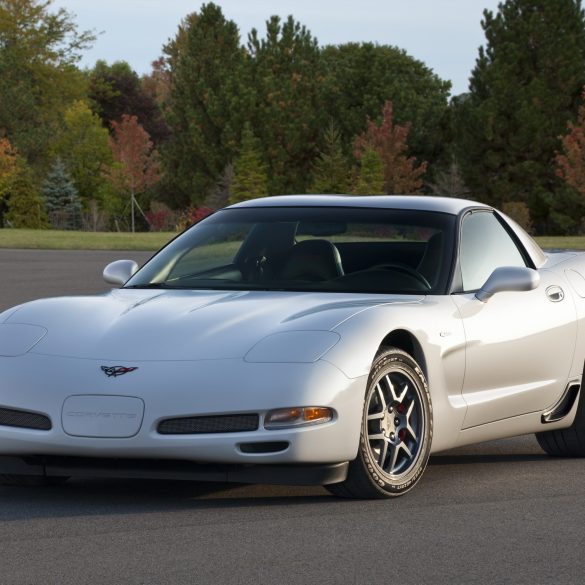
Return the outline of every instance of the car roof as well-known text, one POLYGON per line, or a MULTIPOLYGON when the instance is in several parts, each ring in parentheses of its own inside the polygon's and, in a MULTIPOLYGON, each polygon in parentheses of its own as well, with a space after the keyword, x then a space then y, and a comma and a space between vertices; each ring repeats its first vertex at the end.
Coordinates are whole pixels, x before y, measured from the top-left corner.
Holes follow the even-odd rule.
POLYGON ((441 212, 456 215, 469 208, 480 208, 493 209, 486 205, 469 200, 445 197, 406 195, 381 195, 377 196, 345 195, 282 195, 255 199, 246 201, 230 206, 230 208, 269 207, 349 207, 394 209, 441 212))

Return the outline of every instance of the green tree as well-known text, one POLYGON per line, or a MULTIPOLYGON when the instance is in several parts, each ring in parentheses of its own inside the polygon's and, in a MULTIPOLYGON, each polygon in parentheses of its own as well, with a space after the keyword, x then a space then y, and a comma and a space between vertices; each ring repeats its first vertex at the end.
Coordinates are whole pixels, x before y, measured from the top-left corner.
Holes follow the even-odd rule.
POLYGON ((325 74, 322 86, 323 102, 340 129, 347 155, 351 152, 353 138, 365 131, 367 118, 381 123, 383 106, 388 101, 393 102, 395 121, 399 125, 410 125, 412 129, 409 140, 411 154, 418 159, 434 164, 444 155, 443 120, 448 103, 450 83, 439 78, 432 70, 397 47, 370 43, 348 43, 337 46, 327 46, 322 49, 322 63, 325 74))
POLYGON ((44 207, 43 199, 40 197, 38 186, 35 181, 31 170, 21 157, 18 168, 11 182, 5 219, 12 228, 44 229, 48 227, 48 222, 44 207))
POLYGON ((0 0, 0 103, 0 134, 6 135, 34 167, 43 166, 48 160, 48 147, 57 131, 63 110, 75 99, 83 97, 86 87, 83 76, 75 65, 80 57, 81 51, 92 43, 95 37, 91 32, 78 33, 72 14, 63 9, 49 11, 53 0, 0 0))
POLYGON ((240 153, 234 163, 234 177, 230 189, 229 203, 234 203, 253 198, 268 196, 268 181, 266 169, 266 165, 262 159, 262 153, 258 139, 255 137, 249 122, 244 127, 242 134, 242 141, 240 153))
POLYGON ((109 133, 101 124, 99 117, 93 113, 87 104, 82 101, 76 101, 65 111, 63 128, 53 149, 54 154, 60 158, 64 163, 73 180, 75 187, 85 206, 93 199, 100 200, 104 183, 104 172, 112 162, 112 152, 109 145, 109 133))
POLYGON ((61 159, 56 159, 42 187, 41 191, 48 217, 52 226, 58 229, 81 229, 81 202, 76 189, 61 159))
POLYGON ((249 111, 249 106, 244 106, 246 91, 242 84, 245 53, 240 44, 238 28, 234 22, 226 20, 220 8, 211 2, 203 5, 199 13, 184 20, 174 41, 168 44, 164 50, 169 63, 172 86, 167 117, 173 136, 162 152, 167 176, 168 188, 174 192, 174 205, 200 204, 214 186, 226 166, 236 155, 239 145, 243 113, 249 111))
POLYGON ((278 16, 273 16, 266 22, 266 37, 261 39, 254 28, 248 38, 250 82, 255 94, 255 105, 253 111, 254 128, 262 144, 268 167, 270 194, 305 192, 309 186, 313 162, 317 156, 324 111, 321 92, 322 75, 320 61, 320 52, 317 41, 307 29, 290 16, 283 23, 278 16))
POLYGON ((580 0, 507 0, 500 4, 498 12, 485 11, 482 24, 486 37, 486 46, 481 48, 470 81, 470 93, 457 99, 457 151, 464 179, 475 197, 498 206, 510 201, 523 202, 529 206, 533 223, 538 231, 564 231, 575 228, 583 212, 575 214, 565 209, 570 196, 555 172, 554 157, 560 146, 559 136, 565 132, 567 120, 575 120, 585 79, 585 20, 580 0))
POLYGON ((342 148, 341 135, 335 124, 332 121, 328 126, 324 134, 324 147, 318 155, 313 165, 313 183, 311 188, 311 192, 316 193, 346 193, 348 189, 348 184, 349 172, 347 160, 342 148))
POLYGON ((142 81, 126 61, 118 61, 109 66, 104 60, 98 60, 91 71, 89 77, 89 97, 94 106, 94 111, 100 116, 106 128, 110 128, 113 121, 119 121, 124 114, 137 116, 139 122, 149 134, 154 143, 158 145, 165 141, 168 137, 169 130, 163 118, 162 112, 154 98, 144 87, 142 81))
POLYGON ((0 138, 0 203, 7 194, 13 177, 18 168, 18 153, 12 146, 9 140, 5 138, 0 138))
POLYGON ((381 195, 385 193, 384 186, 384 167, 380 156, 376 149, 370 146, 366 146, 360 157, 360 163, 353 193, 359 195, 381 195))

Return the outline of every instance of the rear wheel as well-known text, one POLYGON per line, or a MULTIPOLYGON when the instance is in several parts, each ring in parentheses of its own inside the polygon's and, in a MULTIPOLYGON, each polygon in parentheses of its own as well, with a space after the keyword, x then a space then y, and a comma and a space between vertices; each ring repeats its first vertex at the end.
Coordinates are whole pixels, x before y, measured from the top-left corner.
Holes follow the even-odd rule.
POLYGON ((423 372, 411 356, 400 350, 392 348, 379 355, 375 361, 370 374, 364 405, 359 449, 357 458, 350 463, 347 478, 344 482, 325 486, 336 496, 369 499, 399 496, 407 492, 420 480, 428 461, 432 439, 432 413, 430 397, 423 372))
POLYGON ((585 397, 581 388, 577 410, 573 424, 567 428, 541 432, 536 434, 536 438, 539 444, 544 451, 551 456, 566 457, 585 457, 585 397))

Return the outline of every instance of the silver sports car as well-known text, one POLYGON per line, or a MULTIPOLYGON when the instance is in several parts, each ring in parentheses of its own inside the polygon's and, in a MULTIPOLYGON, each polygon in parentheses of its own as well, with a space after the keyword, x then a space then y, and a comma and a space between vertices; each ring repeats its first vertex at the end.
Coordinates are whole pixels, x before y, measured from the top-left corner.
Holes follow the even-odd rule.
POLYGON ((489 206, 450 198, 416 197, 282 196, 249 201, 219 211, 182 233, 141 268, 129 259, 112 263, 103 271, 107 282, 122 286, 104 295, 38 300, 0 314, 0 481, 11 484, 60 482, 71 476, 162 477, 200 480, 324 485, 336 496, 374 498, 403 495, 420 480, 430 454, 466 444, 534 432, 545 451, 556 456, 585 455, 585 408, 579 394, 585 358, 585 257, 575 253, 544 253, 516 223, 489 206))

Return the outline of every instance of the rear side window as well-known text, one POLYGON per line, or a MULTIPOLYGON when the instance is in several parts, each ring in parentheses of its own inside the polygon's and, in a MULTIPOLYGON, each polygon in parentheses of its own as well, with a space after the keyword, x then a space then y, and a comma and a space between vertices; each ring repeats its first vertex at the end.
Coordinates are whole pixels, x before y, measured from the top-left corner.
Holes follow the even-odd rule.
POLYGON ((514 241, 496 217, 490 212, 476 212, 465 217, 463 221, 460 245, 460 259, 463 287, 464 291, 474 291, 480 289, 494 270, 499 267, 507 266, 520 267, 527 266, 514 241))

